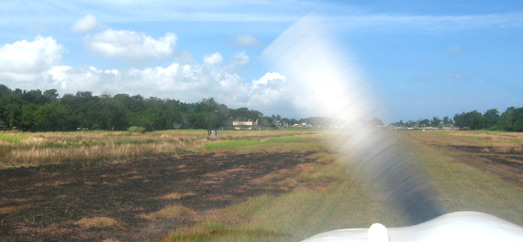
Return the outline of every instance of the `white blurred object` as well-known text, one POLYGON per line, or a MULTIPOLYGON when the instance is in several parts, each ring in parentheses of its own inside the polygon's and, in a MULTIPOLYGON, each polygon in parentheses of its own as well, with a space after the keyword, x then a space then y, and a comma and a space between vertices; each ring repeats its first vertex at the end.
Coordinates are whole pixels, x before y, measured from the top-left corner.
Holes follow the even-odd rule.
POLYGON ((417 167, 416 160, 390 132, 386 132, 369 125, 369 119, 378 115, 378 108, 374 106, 373 96, 359 72, 356 64, 328 34, 325 25, 321 25, 321 17, 312 15, 302 18, 285 31, 265 49, 262 55, 287 79, 286 83, 295 89, 293 98, 296 107, 306 113, 317 113, 321 116, 327 116, 341 121, 341 127, 331 139, 333 147, 337 148, 341 162, 355 170, 354 174, 378 189, 384 202, 395 206, 413 226, 387 229, 382 224, 375 224, 369 229, 344 229, 327 232, 308 238, 306 242, 365 241, 371 242, 392 241, 512 241, 523 242, 523 228, 488 214, 477 212, 457 212, 445 214, 438 202, 438 197, 429 181, 417 167))
POLYGON ((489 214, 479 212, 467 211, 460 211, 446 214, 426 222, 412 226, 386 229, 382 224, 373 224, 370 229, 359 228, 334 230, 316 235, 305 240, 303 242, 364 242, 384 241, 399 242, 422 241, 443 241, 450 242, 473 241, 475 242, 480 241, 519 242, 523 241, 523 227, 514 224, 489 214))
POLYGON ((368 229, 367 236, 367 242, 389 242, 390 240, 389 234, 387 228, 383 225, 379 223, 375 223, 371 225, 372 226, 368 229))

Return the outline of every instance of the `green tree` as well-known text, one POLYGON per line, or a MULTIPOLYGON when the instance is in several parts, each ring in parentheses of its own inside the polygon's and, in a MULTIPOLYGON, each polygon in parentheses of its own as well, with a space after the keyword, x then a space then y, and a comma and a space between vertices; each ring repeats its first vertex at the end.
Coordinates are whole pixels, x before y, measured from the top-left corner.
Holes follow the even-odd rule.
POLYGON ((492 129, 496 126, 498 122, 500 117, 499 112, 497 109, 488 109, 483 116, 484 124, 485 124, 485 128, 492 129))
POLYGON ((44 90, 43 96, 49 100, 53 101, 57 99, 59 96, 59 95, 56 89, 50 89, 45 91, 44 90))
POLYGON ((438 119, 440 118, 434 116, 431 122, 431 126, 435 127, 439 127, 441 124, 441 119, 438 119))
POLYGON ((523 132, 523 107, 519 107, 521 108, 516 108, 514 111, 513 117, 514 117, 513 127, 513 131, 519 132, 523 132))
POLYGON ((430 126, 430 120, 428 119, 422 119, 424 120, 419 120, 418 123, 419 127, 425 127, 430 126))
POLYGON ((523 132, 523 107, 519 108, 512 107, 508 107, 506 111, 502 113, 499 121, 498 124, 499 129, 501 129, 507 131, 523 132))
POLYGON ((243 107, 241 108, 235 109, 231 109, 230 111, 230 115, 232 119, 240 121, 255 120, 257 120, 263 116, 264 115, 260 112, 256 110, 250 110, 247 108, 243 107))
POLYGON ((12 92, 11 89, 10 89, 6 86, 2 84, 0 84, 0 98, 4 96, 6 96, 10 94, 12 92))
POLYGON ((36 120, 36 110, 38 109, 38 105, 37 105, 33 103, 32 103, 27 104, 22 106, 22 111, 21 118, 19 126, 20 129, 26 131, 31 131, 34 127, 36 120))
POLYGON ((129 127, 128 120, 128 111, 126 107, 122 103, 117 100, 110 97, 105 97, 101 99, 102 112, 103 118, 107 126, 101 126, 106 129, 115 130, 125 130, 129 127))
POLYGON ((67 125, 69 118, 70 110, 66 107, 57 102, 51 102, 53 103, 48 103, 42 106, 37 110, 36 114, 35 125, 34 130, 39 131, 60 131, 67 130, 67 125))
POLYGON ((447 116, 446 115, 443 119, 443 125, 447 126, 450 125, 451 125, 451 121, 449 117, 447 116))
POLYGON ((484 122, 482 114, 480 113, 476 110, 474 110, 474 111, 466 113, 463 112, 462 114, 456 114, 454 118, 456 125, 457 126, 461 128, 466 129, 476 130, 484 128, 484 122))
POLYGON ((454 118, 453 119, 455 123, 456 126, 460 128, 464 128, 466 125, 464 118, 465 113, 463 112, 460 114, 455 114, 454 118))
POLYGON ((5 105, 3 108, 4 113, 3 115, 5 119, 4 123, 10 128, 12 129, 20 127, 23 110, 23 107, 24 101, 22 98, 22 93, 20 89, 16 89, 16 90, 5 97, 5 105))

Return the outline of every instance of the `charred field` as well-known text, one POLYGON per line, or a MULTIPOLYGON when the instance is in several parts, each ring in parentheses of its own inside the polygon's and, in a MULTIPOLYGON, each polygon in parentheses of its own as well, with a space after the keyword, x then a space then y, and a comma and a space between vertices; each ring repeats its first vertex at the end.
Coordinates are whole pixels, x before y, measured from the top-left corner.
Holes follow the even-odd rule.
POLYGON ((265 194, 276 196, 294 189, 292 185, 278 184, 278 179, 261 184, 253 181, 284 169, 293 170, 313 162, 312 152, 287 153, 219 154, 187 154, 178 156, 162 155, 150 156, 127 164, 82 166, 68 164, 37 167, 10 169, 0 171, 1 184, 0 203, 2 217, 1 238, 12 241, 36 241, 40 240, 59 241, 116 239, 124 241, 158 240, 158 228, 174 228, 194 223, 194 215, 199 212, 222 208, 249 198, 265 194), (167 206, 175 206, 176 211, 161 211, 167 206), (101 218, 115 222, 104 223, 101 218), (84 223, 93 220, 90 225, 84 223))
MULTIPOLYGON (((24 133, 0 133, 2 168, 0 172, 0 241, 297 241, 327 230, 343 228, 367 227, 377 221, 389 227, 405 225, 403 218, 381 196, 373 196, 374 188, 355 178, 353 169, 335 161, 340 159, 325 141, 336 132, 304 130, 282 131, 223 131, 216 137, 207 137, 207 131, 165 131, 140 134, 120 132, 24 133)), ((420 167, 434 184, 439 193, 438 202, 448 211, 470 210, 486 212, 517 224, 523 224, 522 160, 522 134, 498 132, 415 131, 396 134, 418 158, 420 167)))

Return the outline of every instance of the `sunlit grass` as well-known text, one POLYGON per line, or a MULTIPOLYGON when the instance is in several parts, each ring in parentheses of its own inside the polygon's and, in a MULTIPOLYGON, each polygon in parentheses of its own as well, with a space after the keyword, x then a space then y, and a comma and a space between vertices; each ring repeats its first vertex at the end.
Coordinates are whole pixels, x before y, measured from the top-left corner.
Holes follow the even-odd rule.
POLYGON ((436 185, 441 195, 441 202, 448 211, 455 211, 470 210, 483 212, 495 215, 518 224, 523 224, 523 208, 520 204, 523 200, 523 188, 504 180, 488 171, 481 170, 463 163, 462 158, 451 154, 461 154, 461 151, 453 151, 440 147, 444 145, 450 145, 484 147, 484 151, 502 152, 509 151, 523 153, 523 147, 520 143, 514 142, 518 137, 522 138, 523 134, 517 133, 495 132, 487 134, 483 132, 454 132, 444 136, 431 132, 422 132, 415 134, 409 134, 405 137, 413 146, 425 171, 436 185))
POLYGON ((219 137, 209 137, 206 130, 169 130, 143 133, 138 132, 118 131, 39 132, 35 133, 23 132, 10 132, 0 133, 0 168, 79 162, 83 163, 98 162, 127 162, 141 156, 160 153, 167 154, 174 154, 182 152, 192 152, 230 150, 237 150, 241 147, 249 146, 243 152, 266 151, 272 150, 277 151, 306 150, 314 143, 309 140, 317 135, 318 131, 303 130, 281 131, 219 131, 219 137), (299 144, 305 145, 301 148, 299 144))
POLYGON ((203 218, 195 225, 182 230, 172 232, 164 241, 298 241, 324 231, 349 227, 367 227, 374 222, 379 221, 390 226, 402 224, 399 215, 371 197, 364 186, 347 175, 347 170, 331 160, 327 165, 312 165, 295 177, 298 187, 289 193, 281 196, 262 195, 240 204, 232 206, 216 213, 203 218))
MULTIPOLYGON (((406 222, 395 210, 385 203, 382 196, 375 196, 376 190, 352 177, 355 171, 334 161, 337 156, 320 151, 317 155, 318 162, 301 171, 300 175, 292 178, 297 187, 288 193, 280 196, 263 195, 224 209, 210 215, 203 215, 195 225, 169 233, 162 241, 299 241, 312 235, 333 229, 367 227, 376 222, 381 223, 388 227, 404 226, 406 222)), ((427 179, 433 181, 439 194, 437 203, 441 204, 446 212, 469 210, 486 212, 518 224, 523 224, 522 208, 523 194, 522 188, 502 180, 489 172, 480 170, 462 163, 450 154, 443 145, 472 145, 487 146, 499 141, 501 146, 514 143, 521 134, 511 134, 517 137, 500 136, 490 133, 495 137, 477 139, 486 133, 456 132, 405 132, 400 135, 413 153, 417 155, 420 167, 428 175, 427 179)), ((241 147, 241 151, 251 146, 259 150, 263 145, 263 140, 253 144, 241 147)), ((282 172, 264 180, 277 179, 281 177, 291 177, 282 172)), ((300 141, 315 143, 310 140, 300 141)))
POLYGON ((17 144, 24 140, 27 135, 22 134, 17 132, 10 132, 6 133, 0 133, 0 144, 5 143, 10 143, 17 144))
MULTIPOLYGON (((173 130, 142 133, 96 131, 92 132, 30 133, 0 133, 0 166, 4 167, 98 161, 115 162, 125 162, 150 154, 172 154, 180 152, 236 152, 245 153, 258 152, 319 151, 315 155, 317 162, 297 170, 298 174, 282 170, 254 180, 258 185, 278 181, 277 185, 291 187, 287 193, 279 196, 263 195, 238 204, 215 211, 200 212, 174 203, 158 211, 141 215, 145 219, 153 221, 158 220, 180 219, 192 222, 169 233, 163 241, 297 241, 324 231, 343 228, 367 227, 378 221, 388 227, 403 226, 405 222, 397 212, 383 202, 383 198, 375 194, 370 186, 363 184, 352 175, 357 172, 334 161, 338 158, 326 144, 326 139, 336 134, 330 131, 296 130, 288 131, 218 131, 218 137, 207 137, 207 130, 173 130)), ((490 173, 464 164, 450 154, 447 145, 475 146, 487 149, 522 152, 523 134, 500 132, 413 131, 396 133, 413 149, 409 150, 418 156, 421 168, 435 184, 440 195, 438 202, 443 205, 446 211, 473 210, 489 213, 518 224, 523 224, 523 209, 520 205, 523 200, 522 188, 502 180, 490 173)), ((187 194, 169 194, 158 199, 168 199, 176 202, 187 194)), ((97 223, 103 224, 105 220, 99 218, 97 223)))
POLYGON ((148 214, 143 214, 139 216, 141 217, 149 220, 166 219, 175 219, 173 218, 182 219, 192 219, 192 217, 197 213, 192 209, 188 208, 181 205, 172 204, 172 205, 167 206, 160 210, 159 211, 148 214))
POLYGON ((94 217, 90 218, 83 218, 80 220, 74 223, 74 224, 87 229, 94 228, 118 227, 119 226, 118 222, 114 219, 107 217, 94 217))
POLYGON ((310 137, 306 137, 292 136, 271 138, 256 140, 249 139, 247 140, 234 140, 220 141, 207 143, 204 145, 204 149, 209 152, 216 151, 238 151, 242 152, 267 151, 283 151, 306 150, 320 150, 322 146, 320 140, 314 136, 310 137))
POLYGON ((208 143, 204 145, 205 150, 209 151, 222 150, 230 150, 246 146, 259 144, 263 142, 256 140, 230 140, 228 141, 222 141, 218 142, 208 143))

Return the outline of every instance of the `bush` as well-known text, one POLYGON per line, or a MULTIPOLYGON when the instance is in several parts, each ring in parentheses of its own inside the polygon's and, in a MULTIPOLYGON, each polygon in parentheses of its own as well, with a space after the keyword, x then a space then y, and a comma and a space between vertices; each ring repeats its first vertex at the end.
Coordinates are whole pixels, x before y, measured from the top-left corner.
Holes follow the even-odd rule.
POLYGON ((132 126, 128 128, 128 131, 132 133, 145 133, 145 129, 146 130, 144 127, 132 126))

